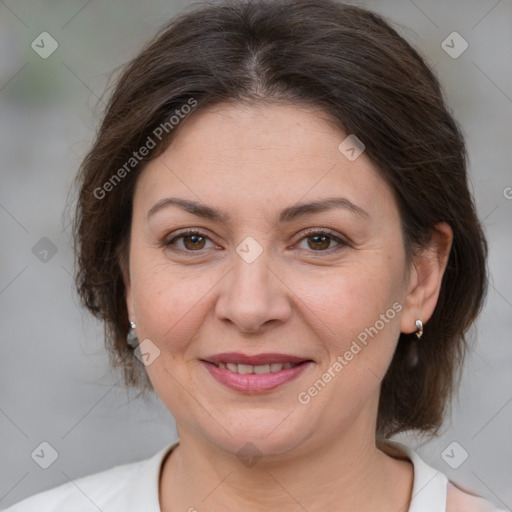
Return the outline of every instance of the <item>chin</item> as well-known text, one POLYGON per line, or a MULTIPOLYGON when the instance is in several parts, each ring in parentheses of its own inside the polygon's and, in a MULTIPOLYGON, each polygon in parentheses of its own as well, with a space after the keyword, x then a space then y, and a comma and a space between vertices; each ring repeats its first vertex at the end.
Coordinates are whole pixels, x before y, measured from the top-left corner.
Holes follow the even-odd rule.
POLYGON ((285 456, 299 447, 314 433, 314 428, 309 429, 305 420, 288 416, 289 412, 276 416, 273 411, 260 411, 256 414, 251 414, 245 410, 243 418, 239 416, 235 418, 227 413, 224 417, 226 420, 224 425, 229 434, 222 428, 216 428, 212 431, 205 432, 205 437, 214 445, 223 450, 239 457, 254 455, 274 457, 285 456))

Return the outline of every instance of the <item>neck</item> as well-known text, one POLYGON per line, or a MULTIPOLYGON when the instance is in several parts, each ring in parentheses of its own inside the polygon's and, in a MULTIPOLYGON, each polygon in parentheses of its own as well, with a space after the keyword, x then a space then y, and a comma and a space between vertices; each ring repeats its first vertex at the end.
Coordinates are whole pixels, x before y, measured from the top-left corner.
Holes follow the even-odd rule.
POLYGON ((393 511, 404 512, 408 510, 412 493, 413 475, 411 462, 394 459, 376 448, 374 436, 368 431, 361 435, 344 436, 336 435, 320 446, 301 447, 300 452, 276 457, 262 457, 256 461, 241 461, 235 454, 230 453, 184 429, 179 429, 180 443, 164 463, 160 484, 160 503, 166 512, 200 509, 235 511, 241 509, 253 512, 266 511, 270 508, 278 508, 282 512, 296 511, 301 507, 309 512, 332 510, 357 510, 361 512, 393 511))

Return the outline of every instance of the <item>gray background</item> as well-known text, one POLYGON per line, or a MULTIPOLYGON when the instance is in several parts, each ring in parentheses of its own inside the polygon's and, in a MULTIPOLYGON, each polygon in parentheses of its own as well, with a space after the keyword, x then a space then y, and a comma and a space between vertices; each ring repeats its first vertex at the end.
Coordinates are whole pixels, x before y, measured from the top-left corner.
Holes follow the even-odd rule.
MULTIPOLYGON (((0 220, 1 224, 0 325, 1 332, 0 475, 0 507, 4 508, 32 494, 115 465, 146 458, 177 438, 173 418, 158 399, 136 400, 118 385, 120 375, 111 373, 102 346, 102 327, 78 307, 72 284, 73 262, 68 218, 63 213, 72 179, 83 156, 90 144, 101 113, 101 103, 96 106, 106 84, 108 73, 134 56, 143 43, 168 18, 193 3, 185 1, 105 1, 89 0, 36 2, 0 0, 0 220), (46 471, 36 464, 30 454, 45 440, 60 456, 46 471), (60 44, 51 56, 43 60, 30 45, 45 30, 60 44), (43 236, 51 240, 58 252, 43 262, 32 251, 43 236)), ((471 181, 479 213, 489 239, 491 284, 486 306, 474 332, 474 353, 467 362, 460 393, 455 399, 452 417, 447 419, 441 437, 428 443, 410 435, 397 438, 415 447, 424 459, 454 480, 506 508, 512 508, 512 346, 511 342, 512 274, 510 270, 512 203, 512 140, 512 3, 508 0, 459 0, 455 1, 393 0, 358 2, 389 17, 401 33, 426 57, 440 77, 450 106, 463 128, 469 149, 471 181), (453 469, 442 459, 443 450, 456 440, 470 455, 458 469, 453 469), (440 43, 455 30, 470 44, 460 57, 453 59, 443 49, 440 43)), ((455 459, 464 452, 456 446, 455 459)))

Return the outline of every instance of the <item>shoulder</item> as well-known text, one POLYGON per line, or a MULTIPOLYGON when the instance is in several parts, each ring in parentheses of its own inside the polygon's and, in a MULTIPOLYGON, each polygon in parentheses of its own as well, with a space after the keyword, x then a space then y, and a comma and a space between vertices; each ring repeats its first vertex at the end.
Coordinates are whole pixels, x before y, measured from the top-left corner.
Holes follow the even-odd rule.
POLYGON ((118 508, 119 498, 138 480, 142 470, 150 459, 116 466, 107 470, 72 480, 53 488, 31 496, 13 505, 3 512, 53 512, 65 510, 76 512, 96 512, 100 509, 104 512, 122 510, 118 508))
POLYGON ((498 508, 491 502, 481 497, 474 495, 469 492, 462 489, 449 480, 447 487, 446 512, 501 512, 504 510, 498 508))
POLYGON ((128 512, 132 511, 159 512, 159 477, 161 465, 165 458, 180 441, 176 441, 160 450, 150 458, 117 466, 104 471, 69 481, 59 486, 29 497, 8 508, 3 512, 60 512, 64 511, 81 512, 128 512))
POLYGON ((447 512, 506 512, 498 507, 491 502, 482 497, 475 495, 449 480, 445 474, 425 462, 415 450, 403 443, 389 440, 378 440, 378 446, 389 455, 396 458, 404 458, 412 462, 414 469, 414 478, 410 511, 429 510, 437 510, 447 512))

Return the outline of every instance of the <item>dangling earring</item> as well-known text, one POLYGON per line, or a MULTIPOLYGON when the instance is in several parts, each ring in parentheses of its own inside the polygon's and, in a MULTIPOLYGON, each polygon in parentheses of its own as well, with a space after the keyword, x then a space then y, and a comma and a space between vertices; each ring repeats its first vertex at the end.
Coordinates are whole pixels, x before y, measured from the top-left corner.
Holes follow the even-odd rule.
POLYGON ((132 348, 136 348, 138 345, 139 340, 138 339, 137 335, 134 330, 136 328, 136 324, 134 322, 130 321, 130 328, 127 335, 127 344, 132 348))
POLYGON ((418 329, 415 333, 418 340, 420 340, 423 334, 423 325, 422 321, 418 319, 419 320, 416 320, 415 324, 418 329))
POLYGON ((417 366, 419 360, 418 343, 421 338, 423 334, 423 325, 422 321, 418 319, 414 322, 418 330, 414 334, 416 335, 416 339, 412 338, 409 343, 407 350, 407 362, 408 366, 412 368, 417 366))

